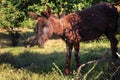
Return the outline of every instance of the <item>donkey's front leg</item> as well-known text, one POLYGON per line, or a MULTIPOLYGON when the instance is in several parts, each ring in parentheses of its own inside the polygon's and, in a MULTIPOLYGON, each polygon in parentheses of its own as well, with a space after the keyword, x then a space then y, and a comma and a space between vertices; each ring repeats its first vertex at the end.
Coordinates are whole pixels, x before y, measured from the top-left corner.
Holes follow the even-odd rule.
POLYGON ((70 66, 71 58, 71 54, 73 46, 72 44, 66 44, 66 50, 67 48, 66 55, 66 68, 64 74, 64 75, 68 75, 70 72, 70 66))
POLYGON ((74 44, 75 54, 76 65, 77 71, 80 65, 79 52, 79 43, 75 43, 77 44, 74 44))

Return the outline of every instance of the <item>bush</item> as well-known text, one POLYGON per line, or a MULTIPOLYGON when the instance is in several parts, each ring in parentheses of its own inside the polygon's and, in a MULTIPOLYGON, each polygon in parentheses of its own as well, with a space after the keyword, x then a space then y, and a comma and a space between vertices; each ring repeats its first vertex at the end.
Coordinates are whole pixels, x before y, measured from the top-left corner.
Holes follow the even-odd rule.
POLYGON ((41 12, 45 10, 46 10, 47 6, 50 6, 52 8, 53 12, 58 14, 59 16, 63 14, 64 13, 68 14, 69 13, 73 12, 77 10, 81 10, 88 7, 92 6, 92 5, 102 1, 111 2, 118 1, 116 0, 21 0, 23 1, 15 0, 1 0, 0 3, 0 27, 4 28, 11 27, 30 27, 34 25, 34 22, 31 21, 26 13, 26 12, 31 11, 33 11, 40 15, 41 12))

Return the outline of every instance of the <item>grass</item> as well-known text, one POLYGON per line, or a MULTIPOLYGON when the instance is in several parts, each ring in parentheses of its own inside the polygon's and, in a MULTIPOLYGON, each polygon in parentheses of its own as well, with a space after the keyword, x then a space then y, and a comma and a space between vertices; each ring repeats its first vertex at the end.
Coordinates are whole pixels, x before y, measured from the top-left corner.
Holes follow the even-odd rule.
MULTIPOLYGON (((23 46, 12 47, 6 46, 0 48, 0 80, 111 80, 119 80, 120 74, 120 65, 119 61, 117 62, 112 61, 110 60, 100 61, 89 64, 87 64, 86 63, 94 60, 111 59, 111 57, 110 43, 105 39, 100 39, 99 41, 83 42, 81 43, 80 52, 80 58, 81 64, 86 64, 86 65, 81 68, 77 73, 75 70, 75 65, 74 55, 74 51, 73 51, 71 63, 71 71, 69 75, 68 76, 64 76, 62 72, 64 71, 65 65, 65 56, 66 58, 65 51, 65 44, 62 40, 58 39, 51 39, 45 44, 45 48, 40 48, 36 46, 35 46, 31 48, 26 48, 23 46)), ((120 38, 119 35, 117 38, 118 38, 120 42, 120 38)), ((119 52, 120 50, 120 43, 119 45, 119 52)), ((2 36, 2 40, 3 38, 5 36, 2 36)), ((1 33, 0 37, 2 35, 1 33)))

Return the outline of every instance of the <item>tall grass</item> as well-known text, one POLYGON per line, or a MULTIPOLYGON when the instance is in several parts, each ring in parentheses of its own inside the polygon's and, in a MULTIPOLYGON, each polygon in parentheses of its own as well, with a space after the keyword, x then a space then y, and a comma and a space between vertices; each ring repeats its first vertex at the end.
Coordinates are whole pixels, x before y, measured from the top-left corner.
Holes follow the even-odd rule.
MULTIPOLYGON (((110 43, 105 39, 88 42, 82 42, 80 46, 80 58, 81 64, 85 64, 86 65, 82 67, 81 67, 79 71, 76 72, 75 69, 75 62, 73 54, 74 56, 74 51, 73 51, 71 63, 71 71, 69 75, 68 76, 64 76, 62 72, 64 71, 65 65, 66 56, 65 51, 65 44, 62 40, 58 39, 56 40, 50 40, 45 44, 45 48, 39 48, 36 46, 35 46, 31 48, 26 48, 22 46, 20 47, 12 47, 0 48, 0 80, 111 80, 119 80, 120 74, 120 64, 118 60, 118 62, 110 60, 96 61, 98 60, 107 59, 111 59, 111 56, 110 43), (91 62, 89 61, 94 61, 89 64, 86 64, 87 62, 91 62)), ((119 52, 120 50, 120 43, 119 45, 119 52)))

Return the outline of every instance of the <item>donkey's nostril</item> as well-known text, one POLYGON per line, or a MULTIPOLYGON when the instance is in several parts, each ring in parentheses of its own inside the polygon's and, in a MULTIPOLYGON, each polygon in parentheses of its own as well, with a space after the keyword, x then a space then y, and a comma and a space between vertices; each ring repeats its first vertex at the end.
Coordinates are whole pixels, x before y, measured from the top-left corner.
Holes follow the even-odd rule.
POLYGON ((38 45, 40 48, 44 48, 44 42, 43 41, 39 41, 38 44, 38 45))
POLYGON ((44 48, 44 45, 37 45, 41 48, 44 48))

